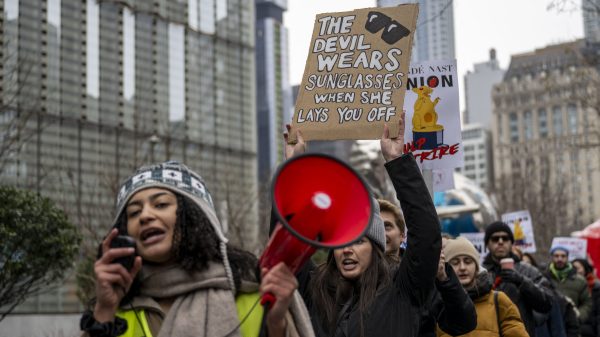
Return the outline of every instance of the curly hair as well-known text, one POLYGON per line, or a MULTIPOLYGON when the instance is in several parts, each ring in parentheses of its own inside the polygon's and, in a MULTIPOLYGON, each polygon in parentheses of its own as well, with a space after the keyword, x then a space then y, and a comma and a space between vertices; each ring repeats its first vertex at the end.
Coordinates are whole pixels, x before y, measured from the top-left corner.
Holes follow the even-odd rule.
POLYGON ((357 280, 348 280, 343 277, 337 267, 333 252, 333 250, 330 250, 326 262, 318 266, 313 277, 310 282, 310 289, 312 289, 312 302, 317 311, 320 324, 330 335, 334 335, 336 328, 341 304, 345 303, 352 297, 357 300, 352 305, 357 304, 360 318, 360 323, 361 331, 360 336, 364 336, 364 317, 379 291, 387 286, 391 283, 390 269, 385 257, 384 253, 378 245, 372 244, 371 261, 370 265, 364 271, 357 280))
MULTIPOLYGON (((176 262, 180 264, 182 268, 189 271, 193 270, 202 271, 206 269, 210 261, 223 261, 219 248, 219 239, 208 218, 198 205, 187 197, 174 192, 177 199, 176 221, 174 229, 172 252, 176 262)), ((242 279, 246 280, 255 281, 259 279, 258 259, 249 252, 227 245, 227 253, 232 271, 236 289, 240 289, 242 279)), ((140 284, 137 276, 128 292, 121 303, 125 304, 131 301, 139 292, 140 284)), ((121 235, 127 235, 127 217, 126 212, 121 212, 115 225, 121 235)))

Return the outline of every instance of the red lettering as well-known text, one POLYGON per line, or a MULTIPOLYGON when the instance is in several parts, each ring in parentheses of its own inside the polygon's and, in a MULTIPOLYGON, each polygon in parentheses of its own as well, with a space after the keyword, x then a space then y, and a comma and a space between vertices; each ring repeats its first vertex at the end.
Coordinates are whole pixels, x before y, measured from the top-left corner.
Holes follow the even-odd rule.
POLYGON ((453 145, 450 148, 450 154, 453 155, 457 153, 459 149, 459 144, 457 143, 453 145))
MULTIPOLYGON (((414 154, 416 159, 422 163, 426 160, 430 160, 441 159, 445 156, 450 155, 455 155, 459 150, 459 142, 451 146, 445 145, 437 147, 432 150, 422 150, 421 152, 414 154)), ((417 142, 419 148, 415 149, 415 142, 408 143, 404 145, 404 153, 413 152, 421 149, 425 142, 425 138, 420 138, 417 142)))

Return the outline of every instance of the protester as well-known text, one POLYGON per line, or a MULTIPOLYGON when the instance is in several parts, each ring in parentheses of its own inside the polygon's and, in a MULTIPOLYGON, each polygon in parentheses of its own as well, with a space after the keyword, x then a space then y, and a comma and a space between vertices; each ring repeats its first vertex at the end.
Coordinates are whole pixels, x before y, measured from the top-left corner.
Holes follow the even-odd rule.
POLYGON ((532 254, 526 252, 522 254, 522 258, 521 262, 524 263, 528 264, 536 268, 538 268, 540 267, 536 260, 533 256, 532 254))
POLYGON ((578 274, 586 278, 588 289, 592 297, 592 309, 591 313, 586 321, 582 322, 581 327, 581 335, 584 337, 600 337, 600 283, 594 273, 594 269, 586 259, 574 259, 572 262, 573 267, 577 270, 578 274))
POLYGON ((591 313, 592 307, 592 301, 586 280, 582 276, 578 275, 576 270, 568 260, 569 255, 569 251, 566 247, 558 246, 552 248, 550 252, 552 261, 545 272, 545 276, 549 279, 559 292, 572 300, 576 307, 579 313, 579 318, 580 322, 585 322, 591 313))
MULTIPOLYGON (((440 256, 438 267, 438 271, 435 282, 435 289, 422 312, 419 331, 419 337, 423 337, 436 336, 436 327, 453 336, 464 335, 474 330, 477 325, 477 316, 473 302, 464 290, 453 268, 447 263, 443 250, 440 256)), ((442 249, 449 240, 442 238, 442 249)))
POLYGON ((387 257, 393 262, 399 262, 404 251, 402 244, 405 239, 405 223, 400 208, 388 201, 383 199, 379 199, 377 200, 380 210, 380 214, 385 226, 386 252, 387 257))
POLYGON ((366 336, 417 336, 420 311, 432 290, 437 269, 437 264, 441 249, 440 226, 434 206, 414 157, 410 154, 403 154, 404 114, 399 120, 399 137, 391 139, 386 125, 381 141, 381 150, 386 161, 385 165, 399 199, 408 229, 408 245, 400 265, 391 272, 384 255, 386 246, 384 225, 380 217, 378 221, 373 221, 365 237, 352 245, 329 252, 326 262, 318 267, 311 275, 310 286, 311 299, 309 308, 317 336, 366 336))
POLYGON ((484 237, 484 242, 487 247, 489 252, 484 261, 483 265, 488 271, 492 277, 494 289, 504 291, 514 303, 518 306, 521 317, 530 336, 535 336, 535 322, 533 314, 534 310, 542 314, 548 313, 551 309, 552 305, 552 296, 550 292, 544 285, 547 281, 535 267, 520 262, 517 256, 512 253, 512 246, 514 242, 513 234, 509 226, 502 222, 497 221, 487 226, 484 237), (507 258, 513 258, 512 263, 506 263, 503 269, 501 265, 501 260, 507 258))
MULTIPOLYGON (((475 304, 477 315, 477 325, 475 330, 463 336, 484 337, 493 336, 516 337, 524 337, 529 336, 521 319, 517 306, 502 292, 492 290, 492 282, 486 271, 479 266, 479 254, 471 242, 464 238, 460 237, 453 240, 448 240, 444 248, 444 254, 460 280, 460 284, 467 290, 468 294, 475 304)), ((456 336, 454 334, 438 329, 438 336, 456 336)))
POLYGON ((534 315, 538 324, 536 327, 536 337, 579 337, 580 326, 575 306, 571 300, 557 291, 551 282, 545 282, 544 284, 551 291, 552 297, 552 308, 548 313, 544 314, 534 313, 534 315))
POLYGON ((116 218, 113 228, 101 244, 101 254, 94 267, 96 278, 96 297, 93 309, 85 312, 81 321, 81 328, 89 336, 207 336, 313 336, 307 310, 295 291, 298 282, 285 264, 281 263, 269 270, 262 269, 260 285, 256 274, 257 260, 252 254, 229 246, 214 210, 212 199, 199 175, 175 161, 141 168, 122 185, 118 196, 116 218), (134 255, 134 248, 110 248, 111 242, 119 235, 128 235, 134 239, 138 255, 130 272, 114 260, 134 255), (261 294, 267 292, 273 294, 276 300, 270 309, 264 312, 261 306, 256 306, 261 294))

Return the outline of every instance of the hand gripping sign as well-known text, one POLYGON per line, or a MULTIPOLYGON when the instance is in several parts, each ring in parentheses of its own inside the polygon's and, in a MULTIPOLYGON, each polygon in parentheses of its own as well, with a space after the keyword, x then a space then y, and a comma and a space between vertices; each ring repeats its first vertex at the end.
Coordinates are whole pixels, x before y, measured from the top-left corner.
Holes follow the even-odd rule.
POLYGON ((418 11, 418 4, 407 4, 388 8, 359 9, 351 12, 327 13, 317 15, 302 83, 300 87, 295 109, 289 141, 295 143, 295 129, 301 130, 306 140, 366 139, 377 139, 381 136, 384 122, 390 124, 391 137, 396 137, 398 132, 397 122, 403 106, 406 89, 406 81, 418 11))

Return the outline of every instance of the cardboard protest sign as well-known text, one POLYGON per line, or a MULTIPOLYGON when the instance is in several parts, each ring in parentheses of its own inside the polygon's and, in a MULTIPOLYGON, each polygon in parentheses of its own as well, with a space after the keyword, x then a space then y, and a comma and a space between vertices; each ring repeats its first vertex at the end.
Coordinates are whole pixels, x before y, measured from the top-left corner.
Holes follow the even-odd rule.
POLYGON ((502 221, 510 227, 513 232, 514 239, 515 241, 513 246, 516 246, 524 252, 532 253, 536 253, 536 248, 534 236, 531 216, 528 210, 519 211, 510 213, 506 213, 502 215, 502 221))
POLYGON ((405 152, 412 152, 422 169, 452 169, 463 165, 463 157, 459 102, 458 78, 455 60, 443 60, 441 61, 429 61, 410 65, 404 108, 406 112, 405 143, 405 152))
POLYGON ((406 76, 409 65, 418 10, 418 4, 407 4, 388 8, 368 8, 347 12, 318 14, 316 18, 312 39, 302 82, 298 93, 289 141, 295 143, 295 130, 300 129, 305 140, 368 139, 380 139, 383 129, 383 124, 387 122, 390 126, 391 138, 398 135, 397 121, 402 110, 406 88, 406 76))
POLYGON ((578 258, 585 259, 587 258, 587 243, 588 243, 586 239, 569 237, 555 237, 552 242, 551 249, 557 247, 563 247, 569 250, 569 261, 571 261, 578 258))
POLYGON ((474 246, 478 252, 480 256, 480 261, 477 261, 481 264, 486 256, 487 256, 488 252, 487 246, 485 244, 484 239, 485 233, 481 232, 476 232, 478 233, 461 233, 459 236, 463 237, 470 241, 474 246))

